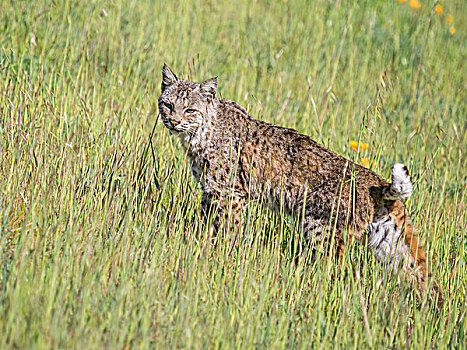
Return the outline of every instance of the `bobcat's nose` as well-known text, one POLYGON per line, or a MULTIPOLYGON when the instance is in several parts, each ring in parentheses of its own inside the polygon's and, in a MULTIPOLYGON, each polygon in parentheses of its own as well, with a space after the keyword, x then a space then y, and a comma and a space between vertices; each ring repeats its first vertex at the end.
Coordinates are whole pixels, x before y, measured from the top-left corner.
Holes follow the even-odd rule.
POLYGON ((176 120, 171 119, 170 121, 169 119, 170 124, 175 127, 176 125, 180 124, 180 122, 176 120))

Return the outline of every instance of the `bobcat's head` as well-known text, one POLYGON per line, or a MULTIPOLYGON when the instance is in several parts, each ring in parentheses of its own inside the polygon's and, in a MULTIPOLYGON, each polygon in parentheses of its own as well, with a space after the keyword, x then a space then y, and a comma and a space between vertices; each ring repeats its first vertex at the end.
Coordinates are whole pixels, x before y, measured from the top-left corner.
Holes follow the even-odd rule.
POLYGON ((199 128, 209 117, 209 112, 215 101, 215 97, 217 88, 217 78, 212 78, 202 83, 197 83, 178 79, 168 66, 164 64, 162 71, 161 95, 158 101, 159 109, 163 123, 172 132, 183 133, 193 137, 199 128))

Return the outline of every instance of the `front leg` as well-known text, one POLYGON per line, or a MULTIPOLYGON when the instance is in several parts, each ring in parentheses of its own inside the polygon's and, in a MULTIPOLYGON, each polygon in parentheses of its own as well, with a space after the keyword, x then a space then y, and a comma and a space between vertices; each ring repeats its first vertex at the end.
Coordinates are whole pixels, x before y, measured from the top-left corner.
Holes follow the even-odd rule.
POLYGON ((332 226, 325 220, 321 219, 316 219, 310 215, 299 220, 302 227, 306 244, 310 246, 315 252, 321 251, 321 253, 328 254, 332 251, 335 255, 335 262, 339 265, 341 265, 345 246, 341 235, 338 230, 333 230, 332 226))
POLYGON ((233 193, 229 195, 213 194, 204 190, 201 203, 201 211, 206 225, 212 221, 214 232, 216 235, 224 221, 224 227, 228 227, 229 231, 236 230, 241 230, 243 221, 242 209, 245 202, 244 197, 237 193, 233 193))
POLYGON ((209 225, 212 222, 215 236, 216 235, 220 226, 221 221, 219 218, 219 208, 215 200, 215 196, 205 190, 202 195, 201 206, 201 212, 205 225, 209 225))

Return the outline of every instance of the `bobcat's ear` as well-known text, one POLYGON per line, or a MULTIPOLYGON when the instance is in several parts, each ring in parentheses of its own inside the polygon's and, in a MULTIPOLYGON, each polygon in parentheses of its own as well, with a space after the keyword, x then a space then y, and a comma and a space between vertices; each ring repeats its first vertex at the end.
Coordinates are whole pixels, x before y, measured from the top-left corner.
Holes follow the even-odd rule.
POLYGON ((209 79, 202 83, 201 84, 201 90, 205 93, 209 95, 210 95, 211 98, 214 98, 216 94, 217 88, 217 77, 215 77, 210 79, 209 79))
POLYGON ((174 83, 179 80, 178 79, 177 76, 173 73, 169 67, 164 63, 162 70, 162 75, 161 92, 163 92, 166 88, 174 83))

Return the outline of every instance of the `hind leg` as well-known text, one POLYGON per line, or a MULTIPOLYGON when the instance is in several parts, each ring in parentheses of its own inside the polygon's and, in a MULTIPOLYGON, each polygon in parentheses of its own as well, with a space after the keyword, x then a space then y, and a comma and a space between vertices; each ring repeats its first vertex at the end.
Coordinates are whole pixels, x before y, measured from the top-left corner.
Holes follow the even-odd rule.
MULTIPOLYGON (((416 279, 419 290, 421 291, 427 287, 428 280, 432 277, 432 273, 428 267, 426 255, 419 241, 419 238, 417 232, 414 228, 409 218, 407 210, 402 201, 395 201, 392 206, 389 214, 401 229, 405 245, 409 248, 410 254, 414 262, 414 266, 412 268, 415 272, 416 279)), ((431 299, 437 301, 438 306, 442 306, 444 301, 441 287, 437 281, 433 280, 432 289, 430 295, 431 299)))

